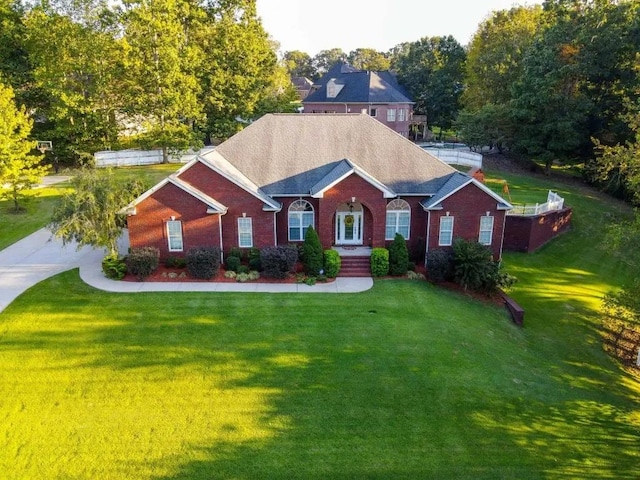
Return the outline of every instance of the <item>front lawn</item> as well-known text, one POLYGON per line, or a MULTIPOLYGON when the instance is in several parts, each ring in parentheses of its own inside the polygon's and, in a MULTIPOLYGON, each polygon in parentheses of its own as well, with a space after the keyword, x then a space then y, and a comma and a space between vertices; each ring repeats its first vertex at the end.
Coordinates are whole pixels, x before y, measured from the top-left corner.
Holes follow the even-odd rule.
POLYGON ((572 337, 586 334, 584 325, 560 328, 555 336, 534 327, 521 329, 511 324, 503 308, 486 305, 417 281, 377 281, 372 291, 355 295, 177 294, 110 294, 87 287, 73 270, 37 285, 1 313, 0 412, 3 418, 0 463, 5 478, 134 478, 139 479, 288 478, 637 478, 640 455, 637 449, 639 386, 612 364, 598 344, 579 345, 572 337))

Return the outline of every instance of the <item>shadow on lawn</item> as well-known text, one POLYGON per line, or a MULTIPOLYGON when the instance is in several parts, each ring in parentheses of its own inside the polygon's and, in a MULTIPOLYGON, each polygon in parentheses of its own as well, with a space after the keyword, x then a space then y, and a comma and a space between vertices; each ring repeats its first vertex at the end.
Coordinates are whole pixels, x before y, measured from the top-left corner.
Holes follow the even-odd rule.
POLYGON ((273 392, 253 414, 264 436, 240 441, 225 441, 224 433, 242 427, 229 421, 215 423, 217 412, 203 412, 214 424, 210 437, 188 444, 188 459, 169 454, 153 470, 175 472, 155 479, 416 478, 637 478, 638 455, 634 445, 638 427, 624 415, 637 406, 632 389, 623 387, 616 372, 598 366, 592 351, 581 361, 559 350, 559 342, 551 338, 540 352, 536 332, 511 326, 502 310, 488 308, 478 315, 478 305, 467 306, 456 294, 409 282, 387 282, 366 293, 341 297, 337 313, 330 295, 286 296, 261 295, 261 302, 249 302, 244 294, 215 295, 189 294, 134 296, 69 291, 70 310, 60 315, 46 297, 29 305, 51 318, 48 330, 40 329, 21 336, 15 332, 2 341, 3 348, 26 350, 61 350, 81 368, 121 371, 133 376, 150 368, 163 368, 167 377, 194 370, 219 391, 240 392, 250 389, 273 392), (107 320, 97 324, 88 312, 99 308, 107 320), (466 319, 449 324, 454 315, 466 319))

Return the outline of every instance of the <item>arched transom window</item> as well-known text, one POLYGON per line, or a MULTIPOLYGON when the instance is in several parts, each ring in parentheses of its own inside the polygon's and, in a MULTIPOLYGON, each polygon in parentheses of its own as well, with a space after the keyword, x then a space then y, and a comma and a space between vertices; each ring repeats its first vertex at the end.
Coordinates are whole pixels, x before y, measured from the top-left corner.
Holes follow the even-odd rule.
POLYGON ((303 241, 308 227, 314 225, 314 211, 312 205, 308 202, 304 200, 297 200, 290 205, 288 212, 288 221, 289 241, 303 241))
POLYGON ((400 233, 405 239, 409 239, 410 231, 410 224, 411 210, 409 205, 405 200, 399 199, 395 199, 388 203, 386 213, 386 223, 385 236, 386 240, 393 240, 396 233, 400 233))

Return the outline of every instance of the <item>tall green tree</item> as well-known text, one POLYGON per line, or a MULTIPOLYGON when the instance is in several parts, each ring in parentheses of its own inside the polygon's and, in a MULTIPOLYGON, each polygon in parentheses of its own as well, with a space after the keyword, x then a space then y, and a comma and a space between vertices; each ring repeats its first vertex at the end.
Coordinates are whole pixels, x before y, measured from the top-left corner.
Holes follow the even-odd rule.
POLYGON ((43 134, 45 140, 53 140, 56 147, 56 155, 71 162, 85 163, 91 159, 95 151, 113 146, 117 141, 118 132, 115 115, 123 106, 120 90, 121 64, 118 60, 121 56, 121 50, 115 38, 116 25, 88 19, 81 23, 54 11, 38 7, 29 12, 26 18, 28 51, 30 60, 34 67, 33 74, 38 87, 46 98, 46 102, 36 109, 38 116, 47 121, 43 134))
POLYGON ((343 62, 347 60, 347 55, 341 48, 332 48, 334 49, 324 50, 321 51, 313 57, 313 65, 316 71, 318 77, 320 77, 326 73, 329 69, 339 62, 343 62))
POLYGON ((20 208, 19 200, 24 197, 24 192, 32 188, 45 175, 46 169, 40 165, 40 158, 32 153, 37 143, 29 139, 32 126, 32 122, 27 115, 24 106, 18 109, 15 104, 13 89, 0 83, 0 185, 9 185, 3 193, 3 197, 12 199, 14 207, 14 211, 18 212, 20 208))
POLYGON ((270 95, 269 91, 274 82, 277 66, 277 57, 265 31, 260 22, 256 12, 255 0, 231 0, 212 2, 207 6, 207 15, 206 24, 199 42, 202 48, 205 60, 198 73, 199 82, 202 86, 200 97, 206 116, 206 130, 208 135, 217 139, 224 140, 242 128, 242 123, 254 118, 259 103, 270 95))
POLYGON ((118 212, 147 189, 148 185, 139 180, 120 181, 108 170, 82 169, 72 180, 74 188, 65 194, 59 203, 55 207, 49 227, 57 237, 61 238, 64 244, 76 242, 78 247, 89 246, 100 248, 106 248, 110 256, 117 257, 118 250, 117 243, 121 235, 126 222, 124 217, 118 212))
POLYGON ((312 59, 309 54, 298 50, 284 52, 283 62, 286 69, 287 69, 291 76, 304 77, 311 79, 317 78, 316 72, 312 63, 312 59))
POLYGON ((429 125, 436 125, 446 129, 451 127, 460 107, 460 98, 463 91, 464 69, 466 54, 463 48, 453 36, 444 37, 426 37, 410 44, 408 48, 397 56, 392 67, 397 71, 399 83, 406 87, 416 104, 415 109, 417 113, 426 114, 429 125))
POLYGON ((127 104, 127 113, 142 124, 145 130, 140 139, 147 145, 162 148, 164 163, 168 162, 170 149, 184 149, 198 143, 193 127, 194 122, 203 117, 202 105, 198 98, 200 87, 196 73, 202 63, 203 57, 202 50, 193 39, 197 35, 203 12, 197 5, 186 0, 133 0, 125 3, 125 11, 123 15, 127 104))
POLYGON ((385 71, 390 69, 391 63, 386 54, 370 48, 359 48, 348 53, 347 60, 350 65, 360 70, 381 71, 385 71))
POLYGON ((31 69, 25 45, 25 26, 23 22, 24 8, 18 0, 0 0, 0 78, 13 88, 19 103, 23 104, 26 98, 25 93, 31 81, 31 69))
POLYGON ((468 48, 465 69, 465 79, 466 85, 463 97, 463 105, 471 111, 479 110, 485 104, 501 105, 511 101, 511 87, 522 75, 522 62, 524 56, 542 27, 542 8, 537 6, 520 7, 496 11, 483 21, 474 35, 468 48))

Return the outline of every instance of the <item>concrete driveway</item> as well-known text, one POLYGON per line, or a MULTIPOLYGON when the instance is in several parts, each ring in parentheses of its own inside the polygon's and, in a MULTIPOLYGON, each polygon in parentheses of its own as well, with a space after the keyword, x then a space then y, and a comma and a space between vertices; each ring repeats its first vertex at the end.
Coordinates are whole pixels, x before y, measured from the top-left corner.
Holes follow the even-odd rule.
POLYGON ((106 251, 87 247, 77 250, 75 245, 62 246, 62 240, 52 237, 51 232, 46 229, 42 229, 0 251, 0 312, 6 308, 11 302, 30 287, 47 278, 61 272, 88 264, 100 264, 106 251))

